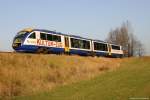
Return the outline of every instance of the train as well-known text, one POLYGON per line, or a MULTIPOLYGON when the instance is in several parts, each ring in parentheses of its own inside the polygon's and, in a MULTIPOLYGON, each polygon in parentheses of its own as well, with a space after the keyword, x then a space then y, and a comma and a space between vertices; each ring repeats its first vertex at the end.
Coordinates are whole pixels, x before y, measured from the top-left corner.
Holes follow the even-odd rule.
POLYGON ((113 44, 103 41, 94 39, 90 39, 79 36, 73 35, 64 34, 60 32, 53 31, 42 29, 35 29, 27 28, 29 29, 24 29, 18 32, 15 36, 13 40, 12 47, 16 52, 24 52, 35 53, 39 53, 50 54, 48 53, 57 54, 66 54, 73 55, 90 56, 97 56, 110 57, 121 58, 123 57, 123 53, 122 46, 120 45, 113 44))

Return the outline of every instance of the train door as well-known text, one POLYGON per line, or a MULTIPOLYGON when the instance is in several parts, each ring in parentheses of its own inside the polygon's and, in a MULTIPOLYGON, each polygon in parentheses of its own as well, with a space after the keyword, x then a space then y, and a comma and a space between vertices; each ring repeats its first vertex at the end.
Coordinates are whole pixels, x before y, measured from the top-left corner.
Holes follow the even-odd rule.
POLYGON ((111 56, 111 46, 112 45, 108 44, 108 48, 109 56, 111 56))
POLYGON ((69 53, 69 38, 67 37, 65 37, 65 52, 69 53))

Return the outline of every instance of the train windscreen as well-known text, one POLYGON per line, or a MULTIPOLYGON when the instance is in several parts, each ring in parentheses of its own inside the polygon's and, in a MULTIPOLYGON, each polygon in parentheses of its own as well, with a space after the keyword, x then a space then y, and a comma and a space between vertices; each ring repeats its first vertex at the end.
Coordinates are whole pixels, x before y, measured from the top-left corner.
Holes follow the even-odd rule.
POLYGON ((21 47, 21 44, 25 37, 28 32, 18 32, 13 41, 12 47, 15 48, 19 47, 20 45, 21 47))

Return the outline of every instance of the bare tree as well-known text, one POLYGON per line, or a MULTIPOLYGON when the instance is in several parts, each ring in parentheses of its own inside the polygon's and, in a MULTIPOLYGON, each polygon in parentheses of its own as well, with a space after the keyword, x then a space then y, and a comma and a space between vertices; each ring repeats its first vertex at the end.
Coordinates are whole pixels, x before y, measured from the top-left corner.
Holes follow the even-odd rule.
MULTIPOLYGON (((121 45, 122 45, 124 50, 127 54, 128 57, 133 56, 138 53, 136 53, 137 51, 137 47, 139 51, 139 48, 142 48, 141 42, 137 40, 136 36, 134 35, 132 30, 133 30, 130 23, 129 22, 128 20, 125 24, 124 22, 121 27, 115 29, 110 31, 107 38, 106 39, 107 42, 116 44, 121 45)), ((140 56, 142 53, 143 49, 140 49, 140 56)))
POLYGON ((144 45, 138 40, 136 41, 135 54, 136 55, 140 57, 144 55, 145 53, 144 45))

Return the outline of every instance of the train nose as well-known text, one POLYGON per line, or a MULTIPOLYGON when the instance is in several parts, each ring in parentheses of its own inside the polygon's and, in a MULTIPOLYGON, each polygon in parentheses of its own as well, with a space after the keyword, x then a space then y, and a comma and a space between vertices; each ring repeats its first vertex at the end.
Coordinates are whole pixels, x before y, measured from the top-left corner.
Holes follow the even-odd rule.
POLYGON ((12 46, 14 49, 19 47, 20 45, 21 47, 21 39, 19 38, 17 39, 15 39, 12 45, 12 46))

